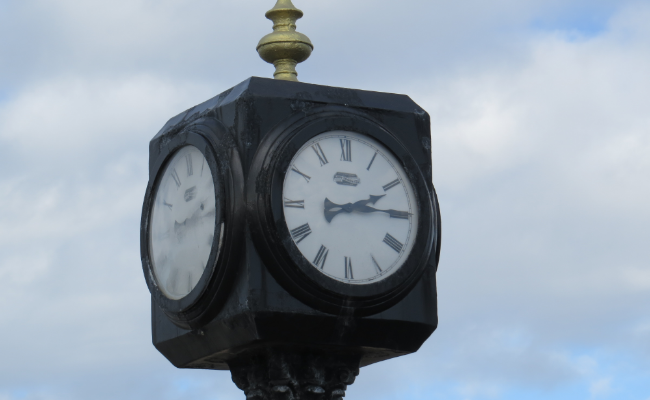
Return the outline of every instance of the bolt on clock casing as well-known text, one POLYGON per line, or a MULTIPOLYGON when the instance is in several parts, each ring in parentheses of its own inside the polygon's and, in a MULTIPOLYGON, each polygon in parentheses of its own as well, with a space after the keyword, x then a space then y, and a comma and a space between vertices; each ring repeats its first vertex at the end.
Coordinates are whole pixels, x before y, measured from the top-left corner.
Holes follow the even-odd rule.
MULTIPOLYGON (((356 354, 359 367, 417 351, 437 326, 436 276, 440 247, 440 222, 437 201, 432 183, 429 115, 407 96, 260 78, 250 78, 231 89, 172 118, 150 142, 150 157, 154 158, 165 143, 182 133, 185 128, 200 120, 216 120, 226 129, 230 138, 229 150, 241 164, 241 182, 232 188, 240 199, 238 213, 244 213, 241 232, 235 245, 238 257, 230 259, 232 278, 220 288, 220 299, 201 322, 182 327, 175 323, 156 301, 152 301, 152 336, 155 347, 176 367, 226 370, 257 349, 274 345, 356 354), (285 244, 291 240, 287 228, 276 230, 283 207, 274 200, 279 178, 298 149, 293 141, 336 129, 373 135, 401 160, 418 194, 422 218, 427 218, 416 258, 409 265, 410 270, 393 274, 395 279, 378 287, 346 287, 344 283, 318 282, 319 276, 301 272, 300 265, 289 265, 301 256, 285 244)), ((348 171, 341 171, 338 181, 352 188, 360 181, 348 171)), ((227 213, 224 217, 226 226, 233 218, 227 213)))

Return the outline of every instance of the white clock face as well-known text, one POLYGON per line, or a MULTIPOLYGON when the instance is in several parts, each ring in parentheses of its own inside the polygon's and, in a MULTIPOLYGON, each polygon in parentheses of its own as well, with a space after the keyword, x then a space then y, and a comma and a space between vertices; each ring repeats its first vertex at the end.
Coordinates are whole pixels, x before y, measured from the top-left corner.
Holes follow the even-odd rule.
POLYGON ((403 265, 413 247, 417 230, 419 210, 412 185, 400 163, 390 151, 376 141, 364 135, 342 131, 332 131, 317 136, 305 144, 295 155, 286 173, 283 190, 284 212, 285 220, 294 242, 303 255, 315 269, 336 280, 351 284, 367 284, 377 282, 388 277, 403 265))
POLYGON ((183 298, 193 290, 205 270, 213 244, 216 219, 216 203, 215 190, 212 173, 204 156, 196 147, 188 145, 180 149, 172 158, 166 167, 157 187, 150 222, 150 257, 158 286, 166 297, 176 300, 183 298))

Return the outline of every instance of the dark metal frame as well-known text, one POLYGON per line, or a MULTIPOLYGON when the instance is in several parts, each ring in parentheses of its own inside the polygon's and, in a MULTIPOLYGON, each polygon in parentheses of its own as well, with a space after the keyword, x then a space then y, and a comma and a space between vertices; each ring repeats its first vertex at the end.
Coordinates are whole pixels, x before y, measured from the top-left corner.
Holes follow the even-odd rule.
POLYGON ((429 196, 429 187, 420 168, 409 151, 400 140, 398 135, 364 113, 337 106, 324 106, 308 115, 295 115, 279 125, 266 136, 258 149, 252 164, 247 184, 247 201, 253 239, 271 273, 287 291, 306 304, 323 312, 361 316, 374 314, 390 307, 406 296, 415 285, 427 268, 436 268, 430 262, 431 256, 438 254, 440 244, 439 225, 439 209, 435 191, 429 196), (369 136, 381 143, 392 152, 401 163, 413 185, 420 213, 419 226, 415 244, 408 258, 399 270, 379 282, 361 285, 352 285, 338 281, 316 271, 295 245, 285 224, 282 192, 285 174, 296 152, 308 141, 317 135, 336 130, 356 132, 369 136))
POLYGON ((141 225, 141 257, 144 276, 154 301, 176 325, 188 329, 197 328, 211 319, 216 315, 230 291, 232 281, 236 273, 243 226, 243 175, 239 155, 226 128, 217 119, 203 118, 183 128, 152 140, 150 147, 150 175, 143 206, 141 225), (175 153, 187 145, 195 146, 204 155, 212 173, 216 195, 216 216, 214 238, 206 269, 194 289, 186 297, 176 300, 166 297, 159 288, 155 279, 150 257, 149 225, 155 193, 165 168, 175 153), (221 238, 221 223, 225 224, 221 238))

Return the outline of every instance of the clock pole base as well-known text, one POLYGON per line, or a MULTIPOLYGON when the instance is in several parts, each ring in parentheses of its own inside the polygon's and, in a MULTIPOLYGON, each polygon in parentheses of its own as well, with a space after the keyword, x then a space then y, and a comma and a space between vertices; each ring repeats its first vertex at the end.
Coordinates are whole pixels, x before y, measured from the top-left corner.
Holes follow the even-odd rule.
POLYGON ((247 400, 342 400, 348 385, 353 384, 359 372, 359 363, 360 359, 359 355, 341 354, 320 350, 280 347, 272 347, 259 350, 239 357, 229 362, 233 382, 245 393, 247 400))

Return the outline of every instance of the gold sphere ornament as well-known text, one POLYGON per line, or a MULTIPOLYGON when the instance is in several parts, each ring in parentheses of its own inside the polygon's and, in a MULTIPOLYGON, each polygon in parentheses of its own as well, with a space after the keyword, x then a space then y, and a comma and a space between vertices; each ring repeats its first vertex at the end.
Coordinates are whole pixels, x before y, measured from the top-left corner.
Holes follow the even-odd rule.
POLYGON ((256 49, 263 60, 275 66, 274 78, 283 80, 298 81, 296 69, 297 64, 306 60, 310 55, 313 49, 313 46, 309 38, 305 35, 296 31, 296 21, 303 17, 303 12, 295 7, 290 0, 277 0, 275 6, 264 15, 273 22, 273 32, 263 37, 259 42, 256 49))

